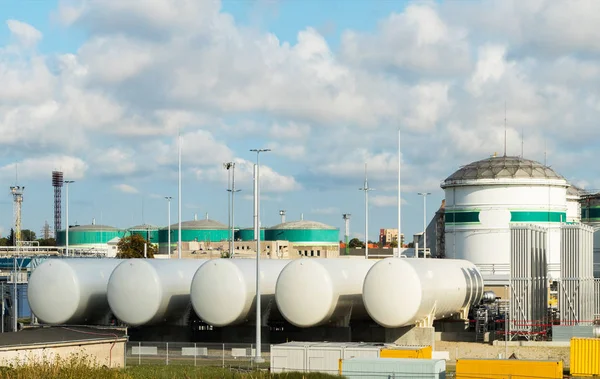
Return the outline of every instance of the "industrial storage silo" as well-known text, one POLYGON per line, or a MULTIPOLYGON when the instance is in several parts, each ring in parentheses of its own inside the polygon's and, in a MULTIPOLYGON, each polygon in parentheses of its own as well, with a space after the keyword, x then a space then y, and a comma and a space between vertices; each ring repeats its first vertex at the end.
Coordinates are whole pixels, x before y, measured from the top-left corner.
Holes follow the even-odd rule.
MULTIPOLYGON (((83 225, 71 226, 69 229, 69 246, 73 248, 90 248, 105 247, 108 242, 117 237, 122 238, 127 232, 114 227, 105 225, 98 225, 93 223, 89 225, 83 225)), ((65 230, 57 232, 57 246, 66 246, 66 238, 65 230)))
POLYGON ((131 235, 139 235, 152 244, 159 244, 159 227, 153 225, 147 224, 138 225, 130 228, 128 230, 131 235))
MULTIPOLYGON (((252 227, 250 228, 246 228, 237 230, 235 233, 235 239, 241 241, 253 241, 255 240, 254 235, 254 228, 252 227)), ((261 228, 261 232, 260 235, 261 241, 265 241, 265 228, 261 228)))
MULTIPOLYGON (((230 230, 227 225, 221 223, 207 218, 202 220, 194 220, 182 222, 181 227, 181 234, 182 242, 195 242, 204 243, 217 242, 229 240, 230 236, 230 230)), ((159 230, 158 235, 161 254, 167 252, 168 238, 168 227, 164 227, 159 230)), ((178 223, 170 225, 171 239, 171 251, 175 250, 178 240, 178 223)))
POLYGON ((571 184, 567 189, 566 193, 567 207, 567 223, 574 223, 581 222, 581 197, 586 193, 583 190, 571 184))
POLYGON ((267 229, 265 233, 265 240, 270 241, 282 240, 290 242, 299 255, 321 257, 327 257, 327 251, 334 251, 339 255, 339 229, 319 222, 301 220, 282 223, 267 229))
POLYGON ((596 193, 594 194, 582 195, 580 200, 581 204, 581 222, 586 224, 594 228, 593 250, 594 254, 594 275, 596 278, 600 278, 600 193, 596 193))
POLYGON ((560 271, 560 223, 567 221, 567 209, 566 190, 569 185, 565 179, 550 168, 540 163, 519 157, 502 156, 476 161, 461 168, 446 179, 441 186, 445 192, 445 254, 447 258, 465 259, 477 265, 484 274, 508 275, 510 263, 510 235, 509 224, 514 223, 532 223, 548 228, 547 238, 549 270, 550 278, 558 278, 560 271))

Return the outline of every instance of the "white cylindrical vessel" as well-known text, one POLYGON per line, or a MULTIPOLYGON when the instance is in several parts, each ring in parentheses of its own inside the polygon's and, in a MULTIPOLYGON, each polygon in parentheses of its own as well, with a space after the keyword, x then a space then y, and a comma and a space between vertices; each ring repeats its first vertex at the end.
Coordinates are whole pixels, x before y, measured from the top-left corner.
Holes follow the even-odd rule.
POLYGON ((339 321, 349 316, 353 319, 362 319, 366 316, 361 295, 362 291, 363 281, 370 268, 374 265, 375 261, 363 259, 324 259, 304 258, 292 262, 285 267, 278 277, 275 296, 277 305, 284 318, 293 325, 300 327, 311 327, 339 321))
MULTIPOLYGON (((199 268, 192 280, 191 289, 191 300, 193 308, 200 319, 210 325, 220 327, 243 323, 251 319, 256 313, 255 305, 256 295, 256 259, 215 259, 199 268)), ((277 259, 262 259, 260 263, 261 277, 261 311, 265 312, 274 299, 275 285, 279 274, 290 261, 277 259)))
POLYGON ((100 322, 109 315, 110 311, 107 299, 107 283, 112 272, 122 260, 114 259, 84 258, 76 259, 48 259, 36 268, 32 273, 29 279, 28 290, 28 302, 33 313, 41 322, 54 325, 67 324, 86 324, 100 322))
POLYGON ((123 322, 132 326, 149 325, 167 322, 175 322, 181 320, 190 304, 190 284, 195 273, 208 259, 177 259, 167 260, 145 259, 130 259, 117 266, 113 272, 108 283, 107 295, 110 307, 116 317, 123 322))
POLYGON ((483 295, 483 278, 474 264, 465 260, 388 258, 377 262, 371 269, 366 276, 363 287, 363 297, 365 308, 372 319, 381 326, 391 328, 413 325, 423 321, 447 318, 480 301, 483 295))

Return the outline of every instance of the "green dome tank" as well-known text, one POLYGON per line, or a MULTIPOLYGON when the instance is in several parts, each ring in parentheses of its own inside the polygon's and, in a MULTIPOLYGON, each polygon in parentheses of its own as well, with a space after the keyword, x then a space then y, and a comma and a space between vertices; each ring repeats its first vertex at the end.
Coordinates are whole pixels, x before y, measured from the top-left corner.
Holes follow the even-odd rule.
POLYGON ((138 225, 130 228, 128 230, 131 235, 139 235, 151 243, 155 244, 159 243, 159 227, 153 225, 147 224, 138 225))
MULTIPOLYGON (((235 239, 237 240, 246 241, 253 241, 254 239, 254 229, 253 227, 251 228, 247 228, 241 229, 236 231, 235 235, 235 239)), ((263 242, 265 239, 265 228, 261 228, 260 233, 260 237, 263 242)))
MULTIPOLYGON (((123 230, 110 226, 104 225, 90 224, 92 225, 83 225, 71 226, 69 229, 69 246, 88 246, 105 244, 116 237, 123 238, 127 232, 123 230)), ((57 246, 66 246, 66 234, 65 230, 62 230, 57 233, 57 246)))
MULTIPOLYGON (((208 219, 196 220, 182 222, 181 231, 181 236, 182 242, 190 242, 194 241, 203 242, 217 242, 229 240, 230 229, 225 225, 216 221, 208 219)), ((158 237, 159 243, 164 244, 168 243, 168 227, 163 227, 158 232, 158 237)), ((171 243, 178 243, 178 224, 176 223, 170 226, 171 232, 171 243)))
POLYGON ((301 220, 299 221, 293 221, 280 224, 266 230, 265 239, 269 241, 284 240, 297 244, 316 245, 320 245, 339 244, 339 229, 319 222, 301 220))

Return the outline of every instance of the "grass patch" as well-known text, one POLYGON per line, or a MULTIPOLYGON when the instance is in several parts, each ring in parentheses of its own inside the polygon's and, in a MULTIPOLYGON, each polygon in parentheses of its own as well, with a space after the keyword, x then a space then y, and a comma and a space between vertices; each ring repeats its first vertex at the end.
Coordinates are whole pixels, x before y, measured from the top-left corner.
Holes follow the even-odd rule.
POLYGON ((154 365, 147 365, 128 367, 124 369, 110 369, 99 365, 90 357, 78 355, 74 355, 67 359, 62 359, 58 357, 52 361, 32 362, 28 364, 18 361, 7 367, 0 367, 0 379, 27 379, 31 378, 42 379, 142 379, 150 378, 165 379, 173 379, 177 378, 192 379, 200 378, 207 379, 223 379, 227 378, 246 379, 326 379, 341 378, 337 376, 317 373, 294 373, 270 374, 265 370, 260 371, 225 369, 219 367, 203 366, 198 367, 181 365, 158 366, 154 365))

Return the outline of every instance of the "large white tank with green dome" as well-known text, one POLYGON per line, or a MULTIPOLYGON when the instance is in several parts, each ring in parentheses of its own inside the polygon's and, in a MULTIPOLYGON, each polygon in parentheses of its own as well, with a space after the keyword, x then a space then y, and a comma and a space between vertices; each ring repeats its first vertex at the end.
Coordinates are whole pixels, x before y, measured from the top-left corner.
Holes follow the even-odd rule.
MULTIPOLYGON (((69 246, 74 248, 78 247, 82 248, 105 247, 107 243, 117 237, 122 239, 125 235, 126 231, 107 225, 98 225, 94 223, 88 225, 81 225, 71 226, 69 229, 69 246)), ((57 233, 57 246, 66 246, 66 238, 65 230, 62 230, 57 233)))
MULTIPOLYGON (((254 233, 254 229, 255 228, 251 227, 250 228, 246 228, 237 230, 235 232, 235 239, 241 241, 254 241, 255 239, 254 233)), ((264 226, 261 230, 260 237, 263 242, 265 239, 265 229, 264 226)))
MULTIPOLYGON (((207 218, 207 219, 187 221, 181 223, 181 233, 182 242, 191 242, 195 241, 200 242, 217 242, 229 240, 230 236, 230 230, 227 225, 221 223, 207 218)), ((161 252, 166 251, 166 247, 168 243, 168 227, 163 227, 158 232, 158 237, 161 248, 161 252)), ((174 248, 178 241, 178 223, 170 225, 171 235, 171 247, 174 248)))
POLYGON ((505 275, 510 274, 510 223, 532 223, 548 228, 547 238, 548 266, 549 277, 556 278, 560 275, 560 222, 567 222, 567 201, 566 190, 569 185, 566 180, 552 169, 538 162, 518 157, 501 156, 480 160, 464 166, 447 178, 441 185, 445 192, 445 254, 447 258, 465 259, 477 265, 484 274, 491 273, 505 275))
POLYGON ((319 222, 303 220, 299 221, 293 221, 282 223, 267 229, 265 232, 265 241, 285 240, 293 243, 296 245, 339 245, 339 229, 319 222))

